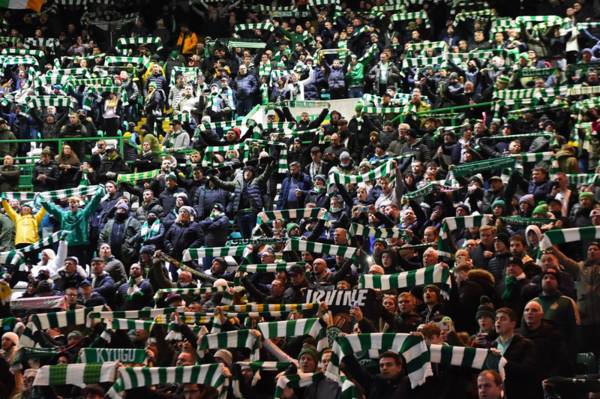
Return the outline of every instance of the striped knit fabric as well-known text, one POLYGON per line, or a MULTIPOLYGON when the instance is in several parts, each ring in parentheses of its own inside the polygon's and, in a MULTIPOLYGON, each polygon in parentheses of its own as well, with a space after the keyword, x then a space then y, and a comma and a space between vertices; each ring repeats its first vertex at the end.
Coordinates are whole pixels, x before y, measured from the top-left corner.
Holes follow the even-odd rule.
MULTIPOLYGON (((236 362, 236 364, 240 366, 240 370, 244 369, 249 368, 254 372, 254 377, 252 381, 253 386, 257 383, 260 378, 260 374, 259 374, 261 370, 268 371, 282 371, 288 368, 292 363, 290 362, 261 361, 260 361, 253 362, 236 362)), ((235 398, 242 399, 243 397, 241 392, 239 383, 240 377, 239 373, 237 372, 237 368, 235 368, 231 371, 233 371, 232 383, 232 388, 233 394, 235 398)))
POLYGON ((359 277, 359 288, 366 288, 382 290, 413 288, 430 284, 447 284, 449 280, 449 269, 436 265, 410 271, 394 274, 381 275, 363 274, 359 277))
POLYGON ((102 320, 125 319, 154 319, 159 316, 167 316, 184 308, 155 308, 153 309, 119 311, 102 311, 89 313, 87 317, 87 326, 90 327, 94 321, 102 320))
POLYGON ((160 289, 155 293, 154 298, 155 301, 159 301, 160 299, 169 295, 170 294, 188 295, 193 296, 198 296, 220 292, 224 291, 225 287, 220 286, 216 287, 205 287, 197 288, 199 287, 189 288, 176 288, 160 289))
POLYGON ((6 265, 9 264, 15 267, 19 267, 19 271, 23 265, 24 268, 24 261, 25 263, 24 255, 33 251, 36 251, 48 246, 52 246, 57 243, 66 245, 66 239, 70 233, 70 231, 61 230, 50 235, 35 243, 19 249, 4 252, 0 252, 0 264, 6 265))
MULTIPOLYGON (((324 208, 302 208, 300 209, 292 209, 278 210, 268 211, 262 212, 260 216, 257 216, 257 224, 259 225, 264 223, 268 223, 275 220, 280 220, 288 222, 295 220, 297 221, 301 219, 314 219, 318 217, 319 213, 324 208)), ((325 215, 325 221, 327 218, 325 215)))
POLYGON ((466 176, 485 171, 505 168, 509 167, 510 168, 514 167, 515 159, 509 157, 503 158, 488 159, 480 161, 476 161, 458 165, 453 166, 451 170, 456 177, 466 176))
POLYGON ((330 171, 329 180, 334 183, 345 184, 354 184, 362 182, 373 181, 379 178, 386 176, 390 176, 394 172, 391 161, 385 163, 377 168, 368 172, 369 173, 358 175, 345 175, 335 171, 331 172, 330 171))
POLYGON ((146 320, 124 319, 112 319, 109 323, 112 330, 144 330, 150 332, 155 324, 153 320, 146 320))
POLYGON ((367 226, 360 224, 356 223, 352 223, 348 233, 352 236, 367 236, 373 238, 384 238, 382 239, 404 237, 406 233, 404 230, 397 228, 380 228, 371 226, 367 226))
POLYGON ((219 392, 219 398, 223 399, 227 397, 227 390, 223 389, 229 384, 223 373, 223 365, 214 363, 216 364, 209 364, 189 366, 163 367, 124 367, 119 369, 118 377, 114 385, 107 393, 107 397, 114 399, 121 399, 124 392, 130 389, 156 385, 175 384, 184 384, 191 383, 202 384, 213 387, 219 392))
POLYGON ((409 192, 403 195, 403 198, 412 199, 417 198, 424 197, 428 195, 437 190, 444 192, 450 192, 458 190, 462 188, 458 182, 454 179, 448 179, 446 180, 432 181, 421 187, 416 190, 409 192))
POLYGON ((160 37, 130 37, 128 38, 120 38, 117 42, 115 49, 120 53, 126 52, 126 48, 138 46, 143 45, 152 45, 156 46, 156 51, 162 50, 162 41, 160 37))
POLYGON ((68 385, 74 385, 83 388, 88 384, 109 383, 115 381, 116 373, 116 362, 107 362, 100 364, 93 364, 81 363, 62 365, 43 366, 38 371, 32 386, 45 386, 68 385))
POLYGON ((271 339, 279 337, 288 337, 288 338, 306 335, 309 335, 315 338, 321 338, 325 331, 324 327, 318 318, 304 318, 306 319, 289 320, 270 322, 264 322, 258 323, 258 328, 265 339, 271 339))
POLYGON ((407 369, 409 379, 413 388, 423 384, 428 376, 432 375, 431 366, 429 360, 429 352, 424 340, 419 336, 407 334, 379 333, 371 334, 355 334, 342 336, 338 336, 333 344, 331 360, 325 373, 325 375, 335 381, 339 381, 340 372, 338 368, 344 357, 359 352, 367 352, 371 350, 376 350, 380 353, 389 350, 399 353, 405 358, 407 369))
POLYGON ((305 264, 301 262, 281 262, 283 263, 261 264, 244 264, 238 266, 238 272, 257 273, 272 273, 283 272, 288 271, 291 267, 296 266, 301 266, 305 264))
POLYGON ((137 57, 115 56, 109 56, 105 58, 105 66, 109 66, 119 64, 135 64, 138 66, 142 66, 149 65, 150 61, 149 59, 142 57, 137 57))
POLYGON ((485 215, 476 215, 461 217, 448 217, 443 220, 439 238, 438 239, 438 252, 440 256, 444 256, 450 258, 453 256, 453 250, 450 236, 450 232, 459 229, 474 227, 480 227, 489 223, 491 219, 491 215, 483 214, 485 215))
POLYGON ((225 247, 210 247, 194 248, 190 248, 185 251, 183 255, 183 261, 188 262, 192 260, 199 260, 205 257, 218 257, 231 256, 244 257, 248 256, 251 251, 244 245, 239 246, 225 247))
POLYGON ((31 107, 39 108, 51 106, 60 107, 76 107, 76 102, 73 97, 65 96, 38 96, 28 98, 27 104, 31 107))
POLYGON ((81 349, 80 356, 80 361, 83 363, 103 363, 107 361, 118 361, 124 363, 143 363, 146 358, 146 352, 144 349, 124 348, 93 348, 87 347, 81 349))
POLYGON ((283 251, 293 251, 310 252, 335 256, 341 256, 347 259, 353 258, 358 248, 315 242, 293 238, 288 241, 283 251))
POLYGON ((69 189, 64 189, 52 191, 38 192, 40 193, 32 192, 6 192, 2 193, 2 198, 8 200, 15 199, 21 201, 34 201, 37 195, 47 200, 64 199, 73 196, 87 196, 94 195, 101 186, 78 186, 80 187, 69 189))
POLYGON ((584 241, 588 241, 600 239, 600 226, 586 226, 588 227, 570 228, 551 230, 547 231, 543 236, 539 245, 541 250, 543 251, 550 248, 554 245, 573 242, 584 241))
POLYGON ((133 173, 129 174, 119 174, 117 181, 119 183, 124 182, 128 183, 132 183, 136 182, 140 180, 150 180, 159 175, 160 173, 160 169, 150 171, 133 173))
POLYGON ((493 353, 488 349, 464 347, 445 345, 439 345, 433 344, 429 347, 431 363, 441 364, 447 366, 456 366, 480 370, 487 369, 492 369, 499 372, 504 380, 505 374, 504 368, 506 363, 506 359, 493 353))
POLYGON ((318 304, 312 303, 301 303, 299 304, 257 304, 235 305, 221 306, 222 310, 226 312, 261 312, 294 311, 306 311, 315 310, 318 308, 318 304))
POLYGON ((198 343, 197 352, 201 359, 204 357, 207 350, 215 350, 229 348, 236 348, 234 349, 246 348, 251 350, 250 360, 259 360, 259 352, 260 342, 257 337, 248 330, 236 330, 234 331, 230 331, 204 335, 198 339, 198 343))

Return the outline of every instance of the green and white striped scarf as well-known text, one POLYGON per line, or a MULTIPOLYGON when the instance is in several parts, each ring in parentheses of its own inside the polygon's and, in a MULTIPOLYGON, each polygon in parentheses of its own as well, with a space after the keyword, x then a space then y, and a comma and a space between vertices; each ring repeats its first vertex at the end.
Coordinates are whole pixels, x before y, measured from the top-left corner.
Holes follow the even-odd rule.
POLYGON ((259 354, 260 342, 254 334, 252 334, 250 330, 237 330, 233 331, 230 331, 204 335, 198 339, 197 352, 200 358, 203 358, 207 350, 214 350, 232 348, 239 349, 246 348, 251 350, 250 360, 259 360, 259 354))
POLYGON ((428 57, 418 57, 404 58, 402 64, 402 68, 412 68, 417 67, 415 68, 432 67, 441 67, 445 66, 447 57, 445 54, 440 56, 428 57))
POLYGON ((289 338, 307 335, 309 335, 317 339, 322 339, 326 330, 319 318, 304 318, 302 319, 258 323, 258 328, 265 339, 271 339, 281 337, 285 337, 289 338))
POLYGON ((506 223, 512 225, 523 225, 521 226, 535 225, 540 226, 546 224, 551 223, 555 221, 554 219, 540 218, 536 218, 516 216, 508 216, 504 217, 500 217, 501 220, 506 223))
POLYGON ((344 357, 353 354, 360 352, 367 352, 373 350, 377 350, 381 353, 388 350, 391 350, 400 354, 405 358, 408 376, 412 387, 414 388, 423 384, 428 376, 433 375, 429 359, 429 352, 424 340, 421 336, 406 334, 382 333, 374 333, 372 334, 355 334, 342 336, 338 336, 335 341, 332 348, 332 356, 325 375, 335 381, 339 381, 340 373, 339 367, 344 357))
POLYGON ((592 173, 584 173, 582 174, 567 174, 567 179, 568 177, 569 184, 576 186, 585 185, 598 185, 600 181, 598 174, 592 173))
POLYGON ((215 287, 201 287, 179 288, 173 288, 161 289, 157 290, 154 296, 155 302, 160 300, 162 297, 166 297, 170 294, 176 294, 183 295, 198 296, 220 292, 225 291, 225 288, 221 286, 215 287))
POLYGON ((465 347, 432 344, 429 349, 430 353, 430 362, 447 366, 454 366, 477 369, 477 370, 490 369, 498 371, 504 381, 505 373, 504 369, 507 362, 505 358, 492 353, 489 349, 465 347))
POLYGON ((70 82, 71 78, 69 75, 57 74, 47 74, 39 76, 35 80, 35 85, 39 87, 40 86, 47 85, 49 86, 57 84, 66 85, 70 82))
POLYGON ((356 223, 352 223, 349 230, 349 234, 352 236, 367 236, 373 238, 380 238, 384 239, 391 238, 397 238, 404 237, 406 233, 404 230, 396 227, 392 228, 379 227, 367 226, 360 224, 356 223))
MULTIPOLYGON (((288 222, 293 220, 297 221, 301 219, 316 219, 318 215, 322 208, 300 208, 298 209, 290 209, 267 211, 261 213, 257 218, 257 225, 260 225, 264 223, 268 223, 277 220, 288 222)), ((325 216, 324 220, 328 220, 327 216, 325 216)))
POLYGON ((3 67, 14 65, 30 65, 38 68, 39 66, 38 60, 34 57, 27 55, 23 56, 0 56, 0 62, 3 67))
POLYGON ((95 311, 88 314, 87 319, 86 326, 91 327, 94 322, 100 320, 127 319, 154 319, 159 316, 169 315, 174 312, 178 311, 178 308, 174 308, 159 308, 138 310, 116 311, 95 311))
MULTIPOLYGON (((278 378, 274 396, 275 399, 281 398, 283 391, 286 387, 295 388, 301 388, 306 387, 323 379, 326 376, 320 372, 315 373, 288 375, 283 375, 278 378)), ((341 387, 341 392, 340 399, 358 399, 358 394, 355 385, 342 373, 338 382, 341 387)))
POLYGON ((266 22, 268 23, 255 23, 243 24, 239 24, 234 27, 234 33, 237 33, 242 31, 253 30, 264 30, 268 31, 273 32, 275 28, 273 24, 266 22))
POLYGON ((354 247, 342 246, 341 245, 327 244, 299 239, 297 238, 292 238, 287 243, 283 251, 296 251, 317 253, 322 254, 326 254, 334 256, 340 256, 344 258, 349 259, 353 257, 358 249, 354 247))
POLYGON ((311 303, 289 304, 255 304, 235 305, 222 306, 223 311, 228 312, 292 312, 307 311, 316 310, 319 304, 311 303))
POLYGON ((226 387, 228 382, 223 373, 223 364, 214 363, 201 365, 187 366, 161 367, 121 367, 118 372, 118 377, 115 383, 107 393, 107 397, 114 399, 122 399, 124 392, 131 389, 156 385, 175 384, 186 384, 190 383, 199 384, 203 384, 215 388, 219 393, 219 398, 224 399, 227 395, 226 387))
MULTIPOLYGON (((259 374, 261 370, 270 371, 282 371, 287 369, 292 363, 290 362, 262 361, 257 361, 253 362, 236 362, 240 367, 242 371, 246 368, 250 368, 254 372, 254 376, 252 382, 252 387, 256 384, 260 378, 259 374)), ((236 371, 235 367, 233 370, 232 386, 233 392, 234 397, 241 399, 243 398, 240 388, 239 384, 240 376, 236 371)))
POLYGON ((53 312, 37 314, 33 314, 30 321, 27 323, 26 328, 21 338, 21 347, 34 347, 36 343, 33 338, 35 333, 40 330, 45 330, 51 328, 58 328, 79 326, 83 326, 86 324, 87 314, 94 311, 100 311, 105 309, 104 305, 90 308, 86 308, 57 312, 53 312))
POLYGON ((470 11, 462 11, 456 14, 454 21, 455 25, 459 23, 468 19, 481 18, 481 17, 492 18, 495 16, 495 9, 482 9, 484 10, 470 11))
POLYGON ((239 272, 256 273, 272 273, 283 272, 287 271, 294 266, 303 265, 303 262, 281 262, 283 263, 259 264, 245 264, 239 265, 238 270, 239 272))
POLYGON ((155 324, 154 320, 146 320, 126 319, 122 319, 116 318, 108 321, 109 328, 114 331, 119 330, 144 330, 150 332, 155 324))
POLYGON ((80 186, 75 188, 41 192, 5 192, 1 194, 1 198, 9 200, 32 201, 36 199, 36 195, 49 201, 58 199, 62 199, 74 196, 80 196, 78 197, 94 195, 100 186, 80 186))
POLYGON ((151 238, 158 236, 160 232, 160 228, 162 224, 160 220, 158 219, 151 224, 153 225, 148 225, 148 221, 144 221, 142 225, 140 230, 140 234, 141 238, 145 241, 151 238))
POLYGON ((480 227, 489 223, 492 215, 485 214, 483 215, 475 215, 460 217, 448 217, 443 220, 439 238, 438 239, 438 254, 441 256, 445 256, 452 259, 453 253, 451 242, 450 232, 458 229, 462 229, 474 227, 480 227))
POLYGON ((453 166, 451 170, 456 177, 467 176, 484 171, 507 168, 512 168, 515 164, 515 158, 511 157, 503 157, 505 158, 486 159, 453 166))
POLYGON ((74 385, 83 388, 88 384, 107 383, 111 383, 115 381, 117 366, 117 362, 105 362, 101 364, 81 363, 62 365, 56 365, 44 366, 39 369, 33 382, 33 386, 46 386, 69 385, 74 385))
POLYGON ((43 51, 39 50, 28 49, 12 48, 7 48, 2 50, 1 55, 10 55, 25 56, 29 56, 37 58, 41 58, 45 57, 45 55, 43 51))
POLYGON ((122 53, 127 52, 126 48, 135 46, 146 45, 150 44, 156 46, 156 51, 160 51, 162 48, 162 41, 160 37, 130 37, 128 38, 120 38, 117 42, 115 47, 116 51, 122 53))
POLYGON ((119 174, 117 181, 119 183, 124 182, 129 183, 133 183, 142 180, 150 180, 154 178, 160 174, 160 169, 150 171, 125 174, 119 174))
POLYGON ((335 171, 331 172, 329 178, 330 182, 342 184, 354 184, 362 182, 373 181, 384 176, 388 176, 394 172, 394 169, 391 161, 389 161, 372 170, 365 174, 357 175, 345 175, 335 171))
POLYGON ((20 267, 24 262, 23 254, 29 253, 33 251, 37 251, 48 246, 52 246, 57 243, 64 242, 66 243, 66 239, 71 232, 69 231, 61 230, 50 235, 42 239, 35 243, 22 248, 8 251, 0 253, 0 264, 3 265, 9 264, 20 267))
POLYGON ((39 96, 37 97, 31 97, 27 99, 27 103, 30 107, 37 108, 48 107, 48 106, 76 108, 76 101, 74 98, 67 96, 39 96))
POLYGON ((454 191, 458 190, 462 188, 456 180, 452 179, 448 179, 446 180, 432 181, 421 187, 416 190, 408 192, 402 196, 404 198, 413 199, 415 198, 424 197, 432 193, 437 189, 441 191, 448 192, 454 191))
POLYGON ((562 229, 550 230, 544 233, 539 245, 541 250, 543 251, 548 249, 555 245, 566 243, 582 241, 591 241, 600 239, 600 226, 587 226, 585 227, 568 228, 562 229))
POLYGON ((448 283, 450 274, 448 268, 437 265, 400 273, 383 275, 363 274, 359 277, 359 288, 376 289, 386 291, 392 289, 403 289, 417 287, 432 284, 442 284, 446 285, 448 283))
POLYGON ((229 256, 242 257, 246 257, 252 252, 244 245, 238 245, 240 246, 222 247, 210 247, 194 248, 190 248, 185 251, 183 255, 183 262, 188 262, 192 260, 198 260, 202 259, 206 257, 220 257, 229 256))
POLYGON ((80 355, 80 359, 81 363, 97 363, 114 362, 116 361, 124 363, 143 363, 146 358, 146 352, 144 349, 126 348, 82 348, 80 355))
POLYGON ((116 56, 109 56, 105 58, 105 66, 110 66, 118 64, 135 64, 139 66, 148 66, 150 63, 150 59, 143 57, 138 57, 116 56))

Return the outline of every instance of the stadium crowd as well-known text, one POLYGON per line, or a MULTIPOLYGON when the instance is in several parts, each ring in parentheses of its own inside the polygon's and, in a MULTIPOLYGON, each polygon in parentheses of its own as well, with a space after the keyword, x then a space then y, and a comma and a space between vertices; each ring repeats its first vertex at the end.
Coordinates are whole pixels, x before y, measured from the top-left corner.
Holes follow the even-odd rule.
POLYGON ((303 0, 280 2, 202 0, 176 1, 49 0, 40 10, 2 10, 0 45, 0 188, 2 203, 0 218, 0 330, 0 398, 282 398, 286 399, 465 398, 599 398, 600 314, 600 239, 599 118, 600 2, 591 0, 453 1, 303 0))

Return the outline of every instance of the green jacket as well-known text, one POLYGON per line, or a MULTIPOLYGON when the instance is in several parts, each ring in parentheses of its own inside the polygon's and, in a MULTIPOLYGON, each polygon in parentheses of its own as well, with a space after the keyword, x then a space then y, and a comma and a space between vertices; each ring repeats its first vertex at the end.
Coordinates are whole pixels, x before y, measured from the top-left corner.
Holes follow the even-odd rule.
MULTIPOLYGON (((0 143, 0 157, 4 157, 5 155, 9 155, 16 156, 17 148, 18 143, 12 142, 6 143, 0 143)), ((6 130, 0 131, 0 140, 16 140, 16 136, 8 129, 4 129, 6 130)))
POLYGON ((45 199, 41 199, 41 203, 47 211, 59 221, 61 225, 61 230, 66 230, 71 232, 67 239, 69 246, 79 246, 89 244, 89 217, 97 208, 104 193, 104 188, 99 188, 90 202, 82 209, 73 212, 68 209, 62 209, 45 199))
POLYGON ((347 83, 347 87, 363 87, 364 83, 364 65, 359 62, 350 70, 346 73, 347 83))

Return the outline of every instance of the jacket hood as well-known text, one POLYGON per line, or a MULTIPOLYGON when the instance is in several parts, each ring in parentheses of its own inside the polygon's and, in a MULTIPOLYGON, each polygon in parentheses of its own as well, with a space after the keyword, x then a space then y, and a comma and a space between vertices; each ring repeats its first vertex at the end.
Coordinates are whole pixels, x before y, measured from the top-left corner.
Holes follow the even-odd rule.
POLYGON ((469 280, 482 280, 489 284, 493 286, 495 285, 495 279, 493 275, 489 272, 485 270, 481 269, 473 269, 469 271, 467 276, 469 280))

